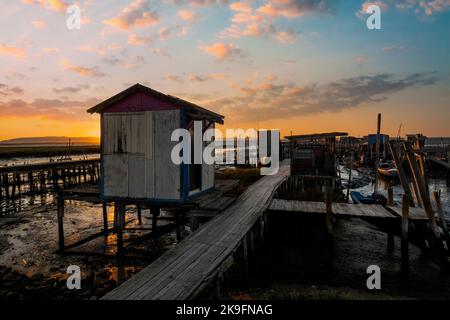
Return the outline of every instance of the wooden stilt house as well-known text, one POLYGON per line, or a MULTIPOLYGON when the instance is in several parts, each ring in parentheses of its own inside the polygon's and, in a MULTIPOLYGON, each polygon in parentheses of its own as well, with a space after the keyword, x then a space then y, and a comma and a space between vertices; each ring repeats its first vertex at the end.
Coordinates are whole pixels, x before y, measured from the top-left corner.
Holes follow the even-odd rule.
POLYGON ((179 142, 171 142, 171 135, 174 130, 185 127, 193 137, 193 120, 202 121, 203 131, 214 127, 216 123, 223 124, 223 116, 181 99, 162 93, 142 85, 136 84, 88 110, 89 113, 99 113, 101 124, 101 170, 100 193, 103 198, 113 200, 134 200, 138 199, 150 202, 183 202, 198 194, 208 191, 214 187, 214 165, 200 164, 185 164, 177 165, 172 162, 171 157, 172 148, 179 142))

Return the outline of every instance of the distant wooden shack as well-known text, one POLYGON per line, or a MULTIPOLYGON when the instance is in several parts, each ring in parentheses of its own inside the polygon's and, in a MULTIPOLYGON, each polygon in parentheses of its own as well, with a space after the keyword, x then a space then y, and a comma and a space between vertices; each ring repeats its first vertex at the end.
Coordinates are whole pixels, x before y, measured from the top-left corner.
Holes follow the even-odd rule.
POLYGON ((347 133, 339 132, 334 132, 328 133, 302 135, 288 136, 284 137, 289 140, 291 144, 291 176, 310 174, 334 176, 335 172, 336 137, 347 136, 347 133))
POLYGON ((140 84, 136 84, 88 110, 89 113, 99 113, 101 118, 101 170, 100 193, 103 198, 114 200, 140 199, 148 201, 163 202, 181 202, 191 197, 214 187, 214 165, 200 164, 185 164, 177 165, 172 162, 171 157, 172 148, 179 142, 171 142, 171 135, 174 130, 184 128, 189 130, 193 136, 193 120, 203 121, 203 131, 214 127, 216 123, 223 124, 224 117, 218 114, 186 101, 154 90, 140 84))

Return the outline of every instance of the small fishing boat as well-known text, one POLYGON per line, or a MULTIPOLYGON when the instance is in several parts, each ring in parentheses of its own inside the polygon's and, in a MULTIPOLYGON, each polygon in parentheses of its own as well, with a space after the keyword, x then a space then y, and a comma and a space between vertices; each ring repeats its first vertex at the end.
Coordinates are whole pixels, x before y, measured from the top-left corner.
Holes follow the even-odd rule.
POLYGON ((378 172, 380 175, 381 176, 388 179, 398 179, 398 173, 397 169, 392 166, 391 164, 387 163, 381 163, 378 168, 378 172))
POLYGON ((364 195, 359 192, 353 190, 350 194, 351 197, 353 202, 357 204, 365 204, 369 205, 376 204, 380 204, 384 206, 387 204, 387 199, 383 196, 378 194, 378 195, 373 194, 369 195, 364 195))

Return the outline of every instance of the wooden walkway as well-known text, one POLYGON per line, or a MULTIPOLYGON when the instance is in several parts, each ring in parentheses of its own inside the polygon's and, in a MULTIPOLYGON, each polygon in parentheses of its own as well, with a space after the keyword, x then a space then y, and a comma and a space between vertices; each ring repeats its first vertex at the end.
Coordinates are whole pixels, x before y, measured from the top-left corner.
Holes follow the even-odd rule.
MULTIPOLYGON (((332 212, 334 216, 347 217, 356 217, 379 218, 397 218, 381 205, 347 204, 348 203, 332 203, 332 212)), ((281 212, 285 211, 289 212, 308 213, 313 213, 326 214, 326 204, 323 202, 301 201, 277 199, 273 199, 271 204, 268 210, 281 212)))
POLYGON ((114 290, 104 296, 103 300, 121 300, 188 299, 194 298, 222 272, 233 264, 233 255, 247 234, 260 219, 270 203, 274 193, 279 184, 289 175, 289 162, 285 161, 281 165, 278 174, 271 176, 264 176, 251 186, 227 209, 221 214, 214 218, 197 231, 189 236, 173 249, 168 251, 153 263, 114 290))

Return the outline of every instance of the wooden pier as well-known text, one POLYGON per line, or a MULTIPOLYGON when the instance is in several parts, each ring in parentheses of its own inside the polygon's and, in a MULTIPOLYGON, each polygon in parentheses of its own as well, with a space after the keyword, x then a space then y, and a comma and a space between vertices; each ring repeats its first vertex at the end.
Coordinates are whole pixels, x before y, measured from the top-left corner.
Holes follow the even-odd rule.
POLYGON ((267 226, 265 212, 268 207, 276 189, 279 185, 289 174, 289 162, 284 161, 276 175, 263 177, 247 189, 231 206, 181 242, 178 246, 167 252, 153 263, 124 283, 104 296, 103 300, 115 300, 190 299, 194 298, 208 286, 214 282, 219 286, 223 275, 238 259, 243 260, 243 267, 247 265, 246 260, 264 236, 267 226))
POLYGON ((98 183, 100 176, 100 159, 53 162, 12 166, 0 167, 0 200, 6 199, 6 200, 18 198, 24 195, 32 195, 46 193, 49 189, 56 190, 90 184, 98 183))

